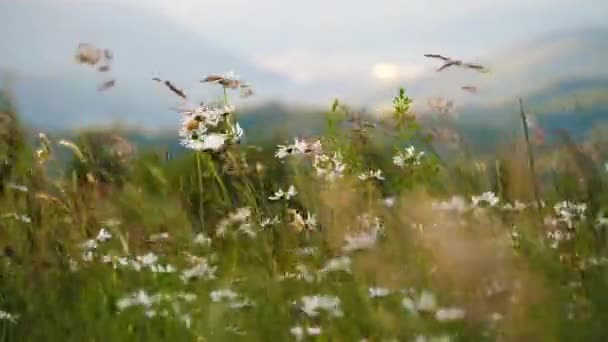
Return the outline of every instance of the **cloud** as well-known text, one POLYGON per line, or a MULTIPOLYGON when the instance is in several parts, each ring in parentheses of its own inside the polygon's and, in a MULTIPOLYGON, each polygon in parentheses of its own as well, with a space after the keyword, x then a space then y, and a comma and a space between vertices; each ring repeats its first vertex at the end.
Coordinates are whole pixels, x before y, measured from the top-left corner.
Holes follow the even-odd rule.
POLYGON ((254 61, 260 68, 281 74, 301 84, 308 84, 318 82, 368 83, 380 80, 397 79, 413 79, 425 70, 423 66, 418 64, 383 61, 379 62, 378 57, 371 53, 339 52, 323 52, 301 49, 288 49, 275 54, 261 54, 254 57, 254 61))

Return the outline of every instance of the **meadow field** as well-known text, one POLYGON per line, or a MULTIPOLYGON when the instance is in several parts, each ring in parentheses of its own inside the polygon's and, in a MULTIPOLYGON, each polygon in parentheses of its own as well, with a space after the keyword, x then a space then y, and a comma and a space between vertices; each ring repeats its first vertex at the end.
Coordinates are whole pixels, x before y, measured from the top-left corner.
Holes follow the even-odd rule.
POLYGON ((369 119, 337 101, 329 105, 322 134, 256 144, 247 142, 248 134, 268 134, 273 132, 247 132, 238 123, 239 109, 231 105, 232 85, 211 80, 224 87, 225 97, 219 104, 194 106, 175 116, 184 123, 174 140, 181 141, 183 153, 171 157, 157 149, 137 149, 124 137, 113 131, 86 131, 71 139, 42 132, 31 141, 9 96, 3 101, 0 155, 0 341, 416 341, 605 341, 608 337, 608 259, 606 255, 608 208, 606 160, 608 149, 604 135, 574 141, 564 132, 550 143, 540 141, 531 120, 515 136, 491 153, 477 153, 451 122, 448 113, 440 113, 434 128, 425 127, 410 109, 411 100, 403 89, 395 94, 391 113, 369 119))

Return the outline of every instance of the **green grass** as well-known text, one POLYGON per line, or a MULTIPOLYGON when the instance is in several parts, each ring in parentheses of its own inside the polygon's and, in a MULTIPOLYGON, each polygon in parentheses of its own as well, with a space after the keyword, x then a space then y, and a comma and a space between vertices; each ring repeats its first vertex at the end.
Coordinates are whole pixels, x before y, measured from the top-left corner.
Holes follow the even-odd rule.
POLYGON ((608 280, 605 229, 596 219, 607 206, 601 184, 607 180, 598 161, 593 167, 601 171, 588 173, 566 153, 552 147, 538 155, 542 198, 546 205, 540 211, 545 223, 539 224, 539 211, 532 206, 532 179, 519 148, 509 146, 494 156, 475 159, 468 154, 445 162, 429 148, 438 144, 425 142, 416 120, 408 115, 408 99, 397 97, 392 135, 354 131, 344 126, 352 113, 337 104, 327 115, 328 125, 320 140, 325 154, 341 153, 346 169, 333 182, 318 176, 311 154, 275 159, 276 145, 231 147, 223 154, 189 152, 169 162, 153 151, 120 157, 113 154, 109 140, 84 136, 75 141, 83 156, 65 164, 52 158, 62 147, 53 139, 44 159, 21 139, 3 140, 5 157, 12 167, 0 180, 4 186, 0 199, 0 310, 16 317, 0 319, 0 341, 134 341, 175 340, 194 341, 279 341, 296 339, 294 327, 320 327, 301 339, 324 341, 605 341, 608 334, 603 326, 608 315, 608 280), (420 163, 407 161, 401 168, 391 158, 411 144, 426 152, 420 163), (565 200, 588 205, 577 217, 556 212, 553 205, 565 200), (305 298, 318 295, 331 297, 329 310, 303 310, 305 298), (498 204, 472 203, 472 197, 491 190, 499 195, 498 204), (437 202, 447 200, 459 195, 466 208, 447 210, 438 208, 437 202), (298 193, 288 200, 270 201, 268 197, 293 185, 298 193), (102 228, 112 236, 93 249, 82 247, 85 241, 95 239, 102 228), (382 169, 384 180, 359 180, 361 172, 382 169), (359 250, 343 248, 366 233, 369 241, 359 250), (564 240, 554 246, 546 233, 559 231, 564 240), (523 210, 509 210, 505 204, 517 200, 527 204, 523 210), (125 298, 139 293, 139 304, 125 307, 125 298), (213 300, 222 288, 234 291, 227 299, 213 300), (370 288, 386 289, 386 296, 371 298, 370 288), (442 310, 452 308, 453 320, 441 320, 442 310), (197 268, 207 271, 200 277, 189 277, 197 268), (382 145, 374 141, 374 134, 383 136, 382 145), (276 223, 263 227, 266 218, 276 223), (317 222, 305 221, 310 213, 317 222), (394 148, 385 149, 387 139, 394 148), (551 218, 563 220, 550 225, 551 218))

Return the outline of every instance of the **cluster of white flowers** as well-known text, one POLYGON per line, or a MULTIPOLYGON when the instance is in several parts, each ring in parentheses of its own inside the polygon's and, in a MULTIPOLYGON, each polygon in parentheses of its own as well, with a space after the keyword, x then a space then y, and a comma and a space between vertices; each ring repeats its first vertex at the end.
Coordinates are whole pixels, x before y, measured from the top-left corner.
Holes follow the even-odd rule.
POLYGON ((233 225, 239 225, 236 231, 252 238, 256 236, 256 232, 252 229, 252 225, 249 221, 252 213, 251 208, 247 207, 243 207, 238 209, 234 212, 230 214, 227 218, 222 219, 218 224, 216 231, 216 235, 219 237, 224 237, 227 232, 229 227, 233 225))
POLYGON ((13 219, 27 224, 31 223, 31 219, 30 217, 26 215, 22 215, 12 212, 11 213, 7 213, 2 216, 2 218, 11 219, 13 219))
POLYGON ((210 246, 212 242, 211 238, 207 236, 203 233, 198 233, 194 238, 193 242, 198 245, 205 246, 210 246))
POLYGON ((250 306, 253 306, 254 304, 251 300, 230 289, 218 289, 220 290, 215 290, 210 293, 210 297, 213 302, 224 302, 228 303, 228 307, 232 309, 239 309, 250 306))
POLYGON ((264 229, 270 226, 275 225, 280 223, 281 221, 278 216, 273 216, 272 218, 268 217, 269 218, 264 218, 260 223, 260 228, 264 229))
POLYGON ((315 317, 319 315, 321 310, 325 311, 329 314, 334 317, 343 317, 343 312, 340 307, 341 306, 341 302, 339 298, 334 296, 322 295, 314 295, 312 296, 306 296, 302 297, 302 304, 301 309, 304 313, 310 317, 315 317))
POLYGON ((290 329, 290 333, 295 337, 297 341, 301 341, 305 336, 317 336, 321 335, 322 331, 321 327, 316 326, 314 327, 308 327, 302 328, 304 327, 297 325, 299 326, 295 326, 290 329))
POLYGON ((7 186, 7 188, 18 191, 26 193, 29 191, 28 187, 24 185, 21 185, 13 183, 8 183, 7 186))
POLYGON ((348 253, 360 250, 372 249, 377 243, 384 230, 384 226, 379 217, 372 216, 368 214, 364 214, 358 217, 358 220, 361 230, 354 233, 350 233, 345 236, 345 244, 342 248, 343 253, 348 253))
POLYGON ((318 140, 308 142, 305 140, 300 140, 296 137, 293 144, 289 145, 277 145, 278 148, 275 154, 275 157, 282 159, 292 155, 301 155, 303 154, 308 155, 312 154, 314 155, 322 153, 322 143, 318 140))
POLYGON ((280 189, 273 194, 273 195, 268 197, 269 200, 274 201, 282 199, 289 200, 293 197, 297 195, 298 193, 293 185, 291 185, 286 192, 281 189, 280 189))
POLYGON ((154 273, 173 273, 177 271, 175 267, 169 264, 158 264, 158 256, 151 252, 144 255, 137 256, 133 259, 128 257, 121 257, 110 255, 106 255, 102 257, 102 263, 111 263, 114 269, 121 267, 134 270, 138 272, 143 269, 147 269, 154 273))
POLYGON ((327 273, 334 272, 338 272, 340 271, 348 273, 352 273, 351 268, 352 261, 351 261, 350 257, 346 256, 339 256, 341 257, 336 257, 328 260, 324 266, 319 272, 321 275, 327 273))
POLYGON ((278 277, 278 280, 281 281, 287 279, 291 279, 302 280, 308 283, 314 282, 317 278, 314 273, 309 270, 305 265, 301 264, 297 264, 295 267, 296 272, 286 272, 278 277))
POLYGON ((84 262, 91 262, 94 257, 94 251, 98 248, 98 244, 109 240, 113 237, 105 228, 101 228, 97 235, 95 239, 91 239, 87 240, 80 245, 84 250, 82 258, 84 262))
POLYGON ((328 181, 333 181, 338 178, 341 178, 343 174, 346 169, 346 164, 344 163, 342 154, 339 152, 334 152, 331 156, 327 154, 316 154, 314 158, 313 165, 316 171, 317 176, 321 177, 328 181))
POLYGON ((461 308, 453 307, 439 308, 434 294, 427 290, 423 290, 416 298, 407 296, 402 299, 402 304, 405 309, 412 314, 416 315, 421 312, 434 313, 436 320, 442 322, 460 320, 464 318, 466 311, 461 308))
POLYGON ((6 311, 0 310, 0 320, 5 320, 14 324, 17 322, 18 316, 7 312, 6 311))
POLYGON ((380 287, 372 287, 368 288, 369 297, 372 298, 380 298, 388 296, 392 293, 392 291, 386 288, 380 287))
POLYGON ((315 215, 309 212, 308 212, 305 220, 302 215, 295 209, 288 209, 288 213, 291 218, 289 225, 293 227, 298 231, 304 231, 302 230, 310 231, 314 231, 318 227, 318 223, 315 215))
POLYGON ((200 258, 193 267, 182 271, 181 278, 185 283, 192 279, 212 279, 216 278, 215 273, 217 270, 217 266, 210 266, 206 259, 200 258))
POLYGON ((199 151, 218 151, 224 148, 227 143, 238 143, 242 137, 244 133, 238 122, 233 125, 226 119, 234 112, 235 107, 230 105, 218 106, 213 106, 201 105, 192 110, 183 111, 182 127, 179 132, 180 137, 182 138, 180 143, 187 148, 199 151))
POLYGON ((169 238, 169 233, 165 232, 163 232, 161 233, 153 234, 149 236, 148 241, 151 242, 158 242, 164 240, 168 240, 169 238))
POLYGON ((379 170, 369 170, 368 172, 362 173, 358 176, 359 179, 363 181, 371 179, 375 179, 379 181, 381 181, 385 180, 385 179, 382 174, 382 170, 378 169, 379 170))
POLYGON ((404 152, 398 152, 393 158, 393 163, 397 166, 402 168, 407 167, 412 167, 421 165, 423 158, 425 154, 424 152, 417 152, 413 146, 408 146, 410 147, 406 147, 404 152))
POLYGON ((499 199, 494 193, 490 191, 487 191, 478 196, 472 196, 471 200, 474 207, 483 207, 487 206, 492 207, 496 206, 500 200, 499 199))
POLYGON ((576 203, 568 201, 563 201, 554 205, 554 210, 556 217, 556 222, 565 225, 569 229, 573 229, 576 222, 584 219, 585 214, 587 209, 587 203, 576 203))
POLYGON ((172 317, 177 317, 189 328, 191 324, 191 317, 187 314, 182 314, 180 303, 193 303, 197 298, 195 294, 187 293, 168 294, 164 293, 158 293, 150 296, 145 290, 139 290, 118 300, 116 304, 120 312, 132 307, 142 307, 145 311, 146 317, 151 318, 159 315, 165 317, 174 316, 172 317), (162 303, 171 303, 170 307, 174 310, 172 316, 166 308, 162 309, 162 303))
POLYGON ((550 244, 549 246, 554 249, 558 248, 561 242, 565 241, 569 241, 573 239, 574 238, 574 234, 572 232, 568 231, 562 232, 562 230, 557 229, 547 232, 547 240, 548 238, 550 244))

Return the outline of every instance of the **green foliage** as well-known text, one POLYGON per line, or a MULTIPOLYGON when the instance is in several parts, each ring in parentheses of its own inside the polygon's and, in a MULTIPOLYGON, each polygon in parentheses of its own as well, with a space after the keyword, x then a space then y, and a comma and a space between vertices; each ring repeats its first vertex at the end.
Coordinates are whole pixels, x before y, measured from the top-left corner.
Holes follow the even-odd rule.
MULTIPOLYGON (((224 154, 184 153, 168 160, 160 151, 141 149, 134 154, 114 132, 85 132, 74 140, 74 147, 49 138, 47 153, 63 172, 48 174, 52 159, 44 160, 21 141, 13 170, 4 182, 11 185, 0 197, 0 341, 44 340, 109 341, 147 340, 222 341, 231 340, 278 341, 295 339, 295 328, 321 327, 317 340, 355 341, 414 340, 419 336, 433 337, 448 336, 457 341, 512 341, 603 340, 607 298, 606 225, 601 216, 608 207, 603 191, 607 173, 581 171, 580 154, 555 149, 539 155, 539 181, 545 206, 539 210, 548 222, 540 224, 537 210, 523 194, 533 181, 516 152, 486 158, 470 153, 444 161, 434 149, 440 144, 423 134, 422 125, 410 112, 411 101, 402 88, 394 100, 393 121, 387 126, 369 124, 367 116, 335 101, 326 115, 325 133, 320 136, 322 151, 295 153, 280 160, 275 157, 278 141, 257 145, 232 146, 224 154), (328 310, 303 308, 304 297, 317 295, 330 296, 328 310), (444 321, 440 309, 463 309, 451 311, 453 320, 444 321), (70 162, 60 164, 59 151, 70 152, 70 162), (370 297, 370 289, 387 289, 385 296, 370 297), (233 289, 223 301, 216 298, 220 289, 233 289), (129 307, 124 302, 134 294, 140 303, 129 307), (314 162, 322 157, 332 167, 325 169, 314 162), (494 204, 492 195, 477 196, 491 190, 499 193, 494 204), (547 237, 559 230, 561 239, 547 237), (572 160, 552 157, 572 154, 572 160), (364 176, 381 169, 381 176, 364 176)), ((594 134, 595 147, 601 148, 600 137, 594 134)))

